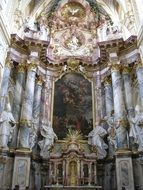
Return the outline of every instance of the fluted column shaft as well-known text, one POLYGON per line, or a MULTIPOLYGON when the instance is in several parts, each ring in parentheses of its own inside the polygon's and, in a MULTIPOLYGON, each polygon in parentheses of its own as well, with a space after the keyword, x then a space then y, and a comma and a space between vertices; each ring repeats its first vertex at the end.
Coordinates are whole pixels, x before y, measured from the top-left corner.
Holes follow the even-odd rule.
POLYGON ((109 116, 111 115, 111 111, 114 109, 113 98, 113 92, 111 79, 107 78, 106 77, 104 81, 105 93, 105 101, 106 111, 106 115, 109 116))
POLYGON ((36 65, 35 63, 31 63, 28 67, 27 78, 26 83, 25 92, 22 105, 21 116, 20 126, 19 135, 19 147, 29 148, 29 132, 30 134, 29 128, 31 127, 32 123, 32 117, 33 107, 34 93, 35 81, 36 69, 36 65))
POLYGON ((137 81, 138 79, 139 89, 141 101, 142 107, 143 105, 143 65, 140 59, 138 61, 137 59, 136 67, 137 81))
POLYGON ((125 101, 128 114, 129 117, 134 117, 134 113, 135 114, 134 112, 133 99, 132 85, 130 72, 130 68, 128 66, 124 66, 122 74, 124 83, 124 87, 125 101))
POLYGON ((114 107, 115 116, 117 119, 120 118, 125 118, 125 109, 124 100, 122 86, 122 78, 120 72, 120 66, 117 64, 113 64, 115 65, 112 65, 111 69, 112 83, 113 91, 114 107))
POLYGON ((7 58, 6 61, 4 71, 1 85, 0 96, 0 112, 1 114, 4 109, 5 105, 5 98, 7 94, 9 82, 10 75, 12 66, 13 66, 13 61, 9 58, 7 58))
MULTIPOLYGON (((16 122, 19 122, 20 117, 20 113, 22 101, 22 96, 24 88, 25 82, 25 65, 23 64, 19 64, 17 68, 17 72, 16 81, 15 90, 13 108, 13 115, 15 119, 16 122)), ((17 127, 15 127, 13 134, 12 143, 11 141, 11 146, 15 147, 17 146, 17 142, 18 128, 18 124, 17 127)))

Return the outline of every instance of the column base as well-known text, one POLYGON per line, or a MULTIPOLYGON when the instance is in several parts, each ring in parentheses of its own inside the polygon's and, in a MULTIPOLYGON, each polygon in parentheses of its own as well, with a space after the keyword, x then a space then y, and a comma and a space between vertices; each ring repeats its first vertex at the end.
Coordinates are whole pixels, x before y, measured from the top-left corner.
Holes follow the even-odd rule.
POLYGON ((116 151, 116 172, 117 186, 117 190, 134 190, 134 181, 133 174, 132 157, 131 159, 132 152, 130 150, 126 149, 120 149, 116 151))
POLYGON ((26 148, 27 149, 23 148, 25 149, 21 148, 23 149, 17 149, 15 152, 14 168, 13 172, 12 189, 16 188, 14 187, 19 187, 20 190, 25 189, 27 188, 25 187, 29 187, 30 168, 31 160, 31 152, 30 150, 26 148))

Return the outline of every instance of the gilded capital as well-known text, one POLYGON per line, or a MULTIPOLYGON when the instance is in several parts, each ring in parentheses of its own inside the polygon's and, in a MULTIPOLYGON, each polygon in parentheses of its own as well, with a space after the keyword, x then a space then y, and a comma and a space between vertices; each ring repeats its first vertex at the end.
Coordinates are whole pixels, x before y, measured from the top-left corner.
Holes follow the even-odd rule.
POLYGON ((108 64, 108 66, 111 70, 111 72, 118 71, 122 70, 121 69, 121 65, 119 61, 110 61, 108 64))
POLYGON ((111 72, 118 71, 120 72, 121 68, 121 65, 117 64, 113 64, 109 67, 111 68, 111 72))
POLYGON ((135 68, 137 69, 143 67, 142 61, 140 57, 138 57, 135 62, 135 68))
POLYGON ((43 86, 41 85, 45 82, 44 81, 43 77, 39 75, 40 76, 37 76, 36 80, 36 84, 40 86, 43 86))
POLYGON ((31 70, 35 71, 37 67, 38 64, 37 61, 33 60, 29 62, 27 66, 27 70, 30 71, 31 70))
POLYGON ((110 77, 105 77, 103 81, 104 85, 104 86, 108 86, 112 84, 112 81, 110 77))
POLYGON ((74 71, 75 70, 78 68, 80 61, 72 58, 70 58, 69 60, 68 58, 67 64, 70 69, 74 71))
POLYGON ((131 67, 127 66, 128 65, 123 65, 122 68, 122 73, 125 74, 129 74, 131 71, 132 70, 131 67))
POLYGON ((12 68, 13 68, 13 60, 9 57, 7 57, 5 63, 5 67, 12 68))
POLYGON ((19 64, 17 67, 17 72, 20 73, 25 73, 25 65, 23 64, 19 64))

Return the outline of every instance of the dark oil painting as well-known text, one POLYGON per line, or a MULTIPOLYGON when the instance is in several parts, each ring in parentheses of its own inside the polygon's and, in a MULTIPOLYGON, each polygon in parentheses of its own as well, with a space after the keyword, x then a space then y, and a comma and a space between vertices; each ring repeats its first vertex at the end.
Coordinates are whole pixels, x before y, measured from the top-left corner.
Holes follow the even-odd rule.
POLYGON ((53 127, 54 131, 57 135, 59 140, 64 139, 68 131, 68 129, 76 130, 80 130, 83 135, 83 136, 87 136, 90 131, 91 130, 92 130, 93 121, 92 112, 92 91, 91 82, 90 82, 82 76, 83 75, 72 73, 70 73, 65 75, 55 83, 54 105, 54 106, 53 127))

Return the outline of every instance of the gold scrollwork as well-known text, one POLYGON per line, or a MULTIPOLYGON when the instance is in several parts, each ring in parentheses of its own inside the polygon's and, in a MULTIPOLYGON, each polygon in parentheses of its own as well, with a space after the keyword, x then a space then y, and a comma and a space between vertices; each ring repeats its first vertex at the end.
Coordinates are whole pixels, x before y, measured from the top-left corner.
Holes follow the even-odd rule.
POLYGON ((67 64, 70 70, 74 71, 78 70, 79 65, 80 61, 79 60, 70 58, 69 60, 68 58, 67 64))
POLYGON ((13 60, 9 57, 7 57, 5 63, 5 67, 12 68, 13 68, 13 60))
POLYGON ((135 62, 135 68, 137 69, 143 67, 143 65, 142 61, 140 57, 138 57, 135 62))
POLYGON ((30 127, 32 125, 32 121, 30 120, 25 119, 21 119, 20 121, 20 125, 27 125, 25 126, 30 127))
POLYGON ((108 86, 112 84, 112 82, 111 77, 107 76, 106 76, 103 81, 104 85, 104 86, 108 86))
POLYGON ((131 72, 131 68, 129 66, 125 65, 123 66, 122 67, 122 73, 125 74, 129 74, 131 72))
POLYGON ((38 77, 37 75, 36 81, 37 85, 42 86, 42 85, 44 82, 43 76, 39 75, 38 77))
POLYGON ((25 69, 26 69, 25 65, 21 64, 20 63, 17 67, 17 72, 20 73, 25 73, 25 69))

